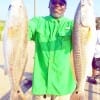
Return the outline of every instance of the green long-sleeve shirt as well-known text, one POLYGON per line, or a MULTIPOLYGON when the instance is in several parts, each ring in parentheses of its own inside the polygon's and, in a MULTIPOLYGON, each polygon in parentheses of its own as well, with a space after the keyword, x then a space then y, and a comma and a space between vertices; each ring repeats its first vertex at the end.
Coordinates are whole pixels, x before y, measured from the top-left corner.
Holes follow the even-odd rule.
POLYGON ((72 43, 71 38, 73 26, 73 22, 70 20, 63 17, 58 19, 57 20, 50 16, 45 16, 47 17, 38 17, 34 18, 29 21, 29 39, 35 41, 35 56, 34 65, 33 80, 32 89, 32 93, 36 95, 41 95, 45 94, 54 95, 65 95, 73 92, 76 86, 76 82, 74 78, 74 75, 72 69, 70 57, 72 48, 72 43))

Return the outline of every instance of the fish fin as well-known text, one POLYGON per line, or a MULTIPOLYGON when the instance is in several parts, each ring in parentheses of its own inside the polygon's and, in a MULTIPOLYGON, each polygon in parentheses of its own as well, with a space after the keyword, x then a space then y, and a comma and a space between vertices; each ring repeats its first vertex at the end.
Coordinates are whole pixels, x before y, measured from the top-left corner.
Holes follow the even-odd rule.
POLYGON ((71 99, 69 100, 86 100, 85 96, 85 92, 81 92, 81 93, 77 91, 76 91, 71 95, 71 99))
POLYGON ((25 95, 22 91, 20 87, 16 88, 18 89, 11 89, 10 98, 12 100, 26 100, 26 96, 25 95))
POLYGON ((0 65, 0 69, 1 67, 4 71, 4 74, 7 75, 8 71, 6 66, 5 68, 5 64, 1 64, 3 65, 0 65))

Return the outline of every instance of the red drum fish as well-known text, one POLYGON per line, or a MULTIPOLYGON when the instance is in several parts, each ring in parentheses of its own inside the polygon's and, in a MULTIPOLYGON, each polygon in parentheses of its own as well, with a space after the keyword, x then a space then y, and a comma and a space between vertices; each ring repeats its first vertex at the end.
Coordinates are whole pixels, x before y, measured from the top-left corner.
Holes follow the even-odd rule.
POLYGON ((20 87, 20 83, 22 79, 23 74, 25 69, 25 67, 27 60, 27 36, 28 28, 27 30, 28 26, 27 27, 28 23, 28 19, 26 10, 23 0, 11 0, 11 3, 8 9, 8 18, 6 22, 3 34, 3 46, 4 56, 5 66, 5 70, 7 70, 7 75, 8 73, 11 84, 11 91, 10 100, 25 100, 25 97, 20 87))
POLYGON ((75 94, 77 97, 77 99, 74 98, 73 100, 86 100, 82 98, 85 98, 83 97, 85 96, 81 97, 84 93, 84 89, 87 76, 89 72, 92 68, 91 66, 92 60, 94 53, 96 42, 97 37, 96 33, 95 18, 93 6, 93 0, 80 0, 78 7, 75 14, 74 21, 74 28, 72 36, 73 46, 73 56, 75 72, 76 77, 77 85, 75 92, 75 94))

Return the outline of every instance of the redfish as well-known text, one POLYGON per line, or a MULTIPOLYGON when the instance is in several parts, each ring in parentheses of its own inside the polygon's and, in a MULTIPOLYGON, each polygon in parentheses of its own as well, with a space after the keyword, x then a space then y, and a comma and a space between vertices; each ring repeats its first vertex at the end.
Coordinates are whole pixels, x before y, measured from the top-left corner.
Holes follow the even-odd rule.
POLYGON ((76 99, 74 97, 74 100, 86 100, 84 97, 86 97, 82 94, 84 94, 84 90, 86 79, 88 74, 92 69, 91 65, 94 53, 96 43, 97 35, 96 33, 95 18, 93 4, 93 0, 80 0, 80 2, 76 11, 74 19, 74 28, 72 36, 73 46, 73 54, 74 66, 76 78, 77 84, 75 92, 76 93, 72 94, 76 96, 76 99))
POLYGON ((28 20, 27 13, 23 0, 11 0, 11 3, 8 9, 8 18, 6 22, 3 34, 3 49, 4 53, 5 69, 6 71, 9 76, 11 87, 11 89, 10 100, 25 100, 25 96, 22 91, 20 87, 20 85, 25 68, 25 67, 27 60, 27 39, 28 25, 27 27, 28 23, 28 20))

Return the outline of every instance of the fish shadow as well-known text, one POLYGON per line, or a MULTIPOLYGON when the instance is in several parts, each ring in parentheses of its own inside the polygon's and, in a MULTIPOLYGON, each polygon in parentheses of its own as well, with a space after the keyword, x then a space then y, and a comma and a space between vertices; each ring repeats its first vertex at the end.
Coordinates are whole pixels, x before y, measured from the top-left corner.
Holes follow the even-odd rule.
MULTIPOLYGON (((24 74, 25 79, 22 80, 20 86, 24 94, 25 93, 32 87, 32 73, 26 72, 24 74)), ((5 95, 0 98, 0 100, 10 100, 10 89, 5 95)))

